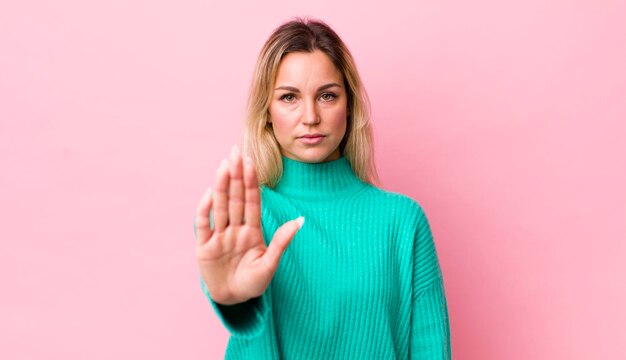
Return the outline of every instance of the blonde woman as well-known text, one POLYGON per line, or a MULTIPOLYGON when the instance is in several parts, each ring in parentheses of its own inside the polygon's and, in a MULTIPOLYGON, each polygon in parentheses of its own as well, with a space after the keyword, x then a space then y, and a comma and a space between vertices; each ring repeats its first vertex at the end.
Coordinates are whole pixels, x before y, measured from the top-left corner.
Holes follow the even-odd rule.
POLYGON ((350 52, 336 33, 324 22, 308 19, 296 19, 280 25, 270 36, 259 54, 250 91, 241 149, 235 145, 218 168, 213 191, 210 187, 198 204, 195 223, 197 256, 201 277, 201 287, 224 326, 231 333, 225 356, 229 359, 451 359, 448 311, 442 275, 428 220, 419 204, 407 196, 380 189, 374 162, 372 129, 367 97, 350 52))

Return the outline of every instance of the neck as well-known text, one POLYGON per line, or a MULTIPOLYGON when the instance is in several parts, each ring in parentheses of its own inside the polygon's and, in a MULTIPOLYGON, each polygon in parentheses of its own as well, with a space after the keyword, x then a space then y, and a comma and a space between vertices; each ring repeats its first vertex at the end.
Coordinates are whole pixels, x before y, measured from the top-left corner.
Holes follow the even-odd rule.
POLYGON ((338 159, 320 163, 308 163, 282 156, 283 170, 282 176, 274 190, 285 195, 301 198, 317 198, 338 196, 350 192, 363 186, 364 184, 355 174, 347 158, 342 155, 338 159))

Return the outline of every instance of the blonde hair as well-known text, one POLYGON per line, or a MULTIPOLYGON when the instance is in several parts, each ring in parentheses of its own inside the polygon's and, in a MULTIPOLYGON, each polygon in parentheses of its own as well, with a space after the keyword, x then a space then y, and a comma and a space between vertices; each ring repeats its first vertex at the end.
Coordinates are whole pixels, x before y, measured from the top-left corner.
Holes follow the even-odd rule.
POLYGON ((281 25, 274 30, 260 51, 255 68, 249 93, 245 117, 242 146, 243 152, 251 157, 256 166, 259 185, 265 185, 273 188, 282 176, 282 159, 279 145, 274 135, 272 125, 268 123, 269 108, 272 92, 280 63, 283 57, 290 52, 312 52, 319 49, 326 54, 343 75, 347 94, 349 114, 347 120, 346 133, 339 146, 340 153, 347 159, 356 175, 363 181, 376 186, 380 184, 374 160, 373 133, 370 117, 369 98, 364 88, 351 54, 339 36, 326 24, 319 20, 304 18, 296 18, 281 25))

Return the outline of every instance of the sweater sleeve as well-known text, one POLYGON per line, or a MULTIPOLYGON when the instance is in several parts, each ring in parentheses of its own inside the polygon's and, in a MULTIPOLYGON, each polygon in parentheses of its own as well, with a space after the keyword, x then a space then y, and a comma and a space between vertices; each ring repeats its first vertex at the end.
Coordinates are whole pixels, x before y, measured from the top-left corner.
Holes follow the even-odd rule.
POLYGON ((211 304, 216 314, 224 326, 233 336, 245 339, 255 338, 261 334, 265 327, 269 307, 267 299, 267 293, 255 298, 250 299, 242 303, 231 305, 225 305, 216 303, 211 297, 206 285, 200 276, 201 288, 211 304))
POLYGON ((413 283, 410 339, 411 359, 451 360, 451 350, 450 327, 443 278, 436 250, 428 220, 422 209, 418 206, 417 227, 413 249, 413 283))
MULTIPOLYGON (((242 303, 230 305, 219 304, 214 301, 201 275, 199 278, 201 288, 216 314, 226 329, 235 337, 246 339, 250 339, 259 336, 265 328, 266 320, 268 315, 269 307, 267 296, 267 292, 258 297, 250 299, 242 303)), ((213 227, 213 222, 212 213, 209 214, 210 222, 210 226, 213 227)), ((195 219, 194 222, 194 233, 197 238, 195 230, 195 219)))

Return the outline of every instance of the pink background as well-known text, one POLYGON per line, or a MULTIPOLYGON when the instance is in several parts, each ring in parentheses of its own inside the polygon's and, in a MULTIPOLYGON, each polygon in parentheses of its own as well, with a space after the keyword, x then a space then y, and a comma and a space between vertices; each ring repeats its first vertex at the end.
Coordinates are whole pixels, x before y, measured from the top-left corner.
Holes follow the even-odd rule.
POLYGON ((451 321, 453 354, 456 359, 626 359, 626 280, 626 147, 624 143, 626 112, 626 5, 617 1, 426 1, 379 5, 350 2, 319 1, 301 5, 283 1, 239 3, 196 1, 21 1, 2 1, 0 13, 0 359, 222 359, 228 336, 200 289, 194 250, 193 217, 197 202, 207 186, 212 185, 217 165, 239 138, 244 103, 256 55, 272 29, 294 15, 311 15, 327 21, 344 38, 354 55, 372 101, 379 169, 385 188, 412 196, 424 207, 432 226, 445 278, 451 321))

